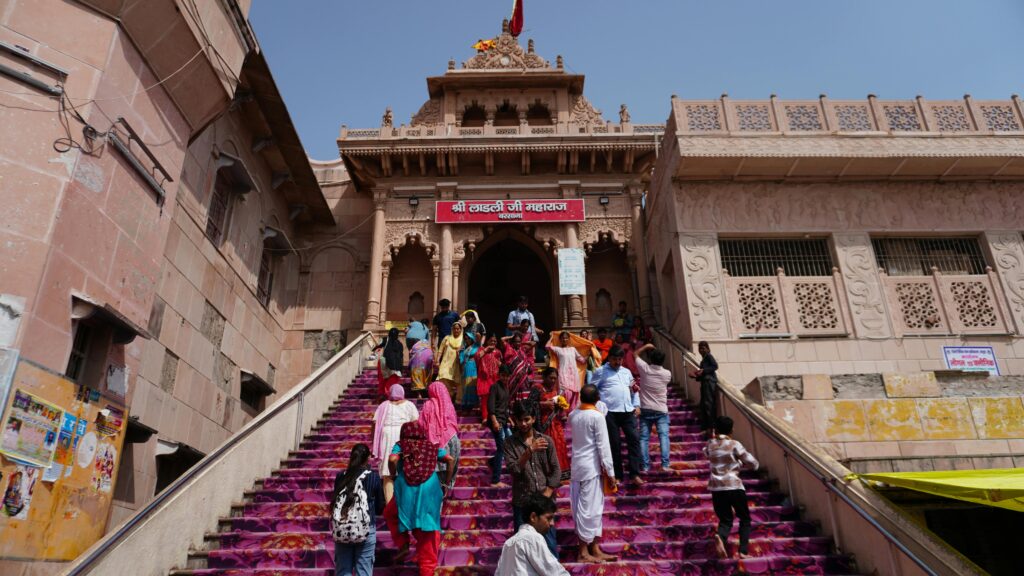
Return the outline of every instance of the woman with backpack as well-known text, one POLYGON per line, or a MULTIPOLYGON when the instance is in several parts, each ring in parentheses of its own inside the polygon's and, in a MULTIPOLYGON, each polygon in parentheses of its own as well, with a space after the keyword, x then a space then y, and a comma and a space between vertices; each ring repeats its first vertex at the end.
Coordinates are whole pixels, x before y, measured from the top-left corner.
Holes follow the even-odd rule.
POLYGON ((353 447, 347 469, 336 476, 332 495, 331 522, 332 535, 335 542, 335 576, 372 576, 376 541, 376 516, 384 511, 384 497, 381 479, 378 472, 369 467, 370 448, 361 442, 353 447))

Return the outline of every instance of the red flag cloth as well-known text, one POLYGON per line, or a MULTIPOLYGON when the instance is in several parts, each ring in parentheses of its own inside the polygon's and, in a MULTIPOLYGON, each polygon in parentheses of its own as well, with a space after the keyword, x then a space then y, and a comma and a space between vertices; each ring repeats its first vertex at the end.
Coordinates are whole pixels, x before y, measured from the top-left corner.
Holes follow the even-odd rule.
POLYGON ((524 22, 523 7, 523 0, 514 0, 513 13, 510 22, 510 32, 513 37, 518 37, 522 31, 524 22))

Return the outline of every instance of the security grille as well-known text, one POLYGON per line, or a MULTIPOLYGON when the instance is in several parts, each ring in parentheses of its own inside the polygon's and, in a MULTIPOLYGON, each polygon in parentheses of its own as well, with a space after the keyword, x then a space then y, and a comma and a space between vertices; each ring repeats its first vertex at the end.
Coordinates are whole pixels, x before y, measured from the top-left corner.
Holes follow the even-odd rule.
POLYGON ((902 238, 873 238, 872 242, 878 266, 890 276, 915 276, 930 275, 934 266, 941 274, 957 275, 977 275, 985 273, 986 264, 978 239, 973 237, 917 238, 902 238))
POLYGON ((723 266, 731 276, 738 277, 761 276, 773 276, 777 274, 777 269, 782 268, 785 274, 791 276, 828 276, 832 274, 833 262, 827 241, 821 237, 816 239, 720 239, 719 243, 723 266))

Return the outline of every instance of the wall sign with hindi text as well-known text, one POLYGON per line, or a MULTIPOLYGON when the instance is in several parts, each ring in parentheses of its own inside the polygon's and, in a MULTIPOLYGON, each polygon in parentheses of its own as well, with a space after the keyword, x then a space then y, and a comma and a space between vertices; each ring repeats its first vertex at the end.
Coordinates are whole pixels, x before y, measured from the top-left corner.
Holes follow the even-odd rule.
POLYGON ((453 223, 491 223, 514 222, 579 222, 585 219, 584 199, 538 199, 518 200, 478 200, 436 201, 436 220, 438 224, 453 223))

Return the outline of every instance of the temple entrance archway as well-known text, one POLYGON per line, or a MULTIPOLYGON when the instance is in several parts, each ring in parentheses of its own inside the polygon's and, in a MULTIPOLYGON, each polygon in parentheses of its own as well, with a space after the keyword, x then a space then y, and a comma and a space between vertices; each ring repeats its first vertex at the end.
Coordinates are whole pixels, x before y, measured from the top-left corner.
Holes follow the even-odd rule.
POLYGON ((469 267, 467 298, 464 302, 475 304, 482 320, 489 330, 501 336, 509 313, 515 306, 519 296, 524 295, 530 299, 530 308, 539 327, 547 331, 560 326, 561 322, 556 322, 557 317, 554 297, 552 263, 550 258, 535 240, 517 231, 509 229, 497 231, 489 235, 476 250, 469 267))

